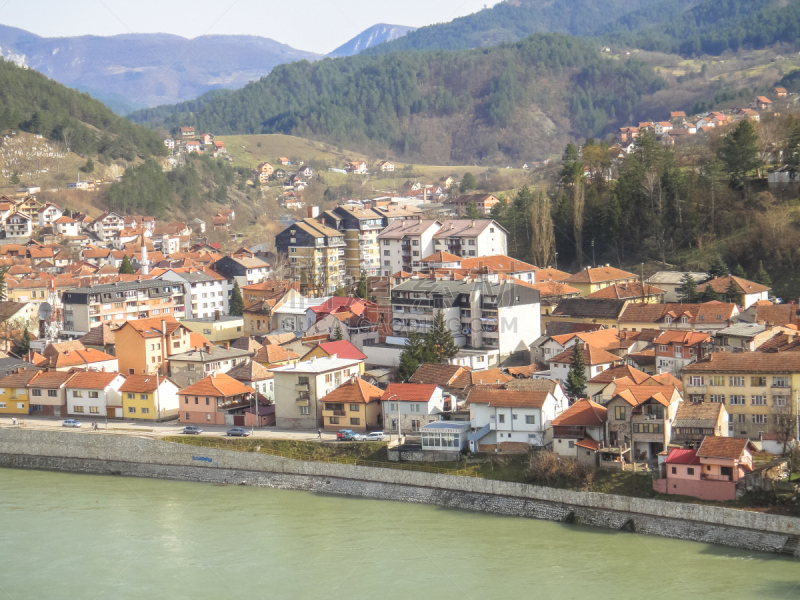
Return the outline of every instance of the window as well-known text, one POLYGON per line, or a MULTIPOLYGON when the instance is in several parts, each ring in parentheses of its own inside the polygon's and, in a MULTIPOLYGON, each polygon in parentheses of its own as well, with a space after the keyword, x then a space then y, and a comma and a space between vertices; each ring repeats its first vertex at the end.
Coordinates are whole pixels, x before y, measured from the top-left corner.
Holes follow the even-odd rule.
POLYGON ((752 422, 755 424, 766 424, 767 422, 767 415, 752 415, 752 422))
POLYGON ((789 377, 773 377, 772 382, 772 387, 789 388, 789 377))
POLYGON ((694 468, 690 467, 687 467, 687 475, 694 475, 694 468))
POLYGON ((31 391, 31 395, 34 396, 42 396, 42 392, 41 389, 32 389, 31 391))
POLYGON ((735 377, 731 376, 733 377, 730 377, 730 386, 735 387, 743 387, 745 384, 745 378, 739 376, 735 377))
POLYGON ((671 467, 671 472, 672 474, 676 474, 677 472, 677 468, 675 467, 671 467))
POLYGON ((190 413, 185 413, 185 418, 186 420, 190 420, 190 413))
POLYGON ((766 396, 762 395, 755 395, 751 396, 751 405, 766 405, 766 396))
POLYGON ((725 396, 726 395, 723 394, 719 395, 711 395, 709 400, 713 403, 720 403, 724 404, 725 402, 725 396))
POLYGON ((135 394, 130 392, 126 394, 127 399, 135 399, 135 394))
POLYGON ((141 410, 143 414, 149 414, 149 408, 145 407, 146 408, 142 408, 141 410))
POLYGON ((350 404, 350 411, 353 412, 357 412, 361 409, 360 408, 359 404, 350 404))
POLYGON ((535 415, 526 415, 526 424, 532 425, 536 423, 535 415))
POLYGON ((180 347, 180 342, 173 342, 173 348, 175 349, 179 349, 180 347))
POLYGON ((764 387, 767 385, 766 381, 766 377, 756 376, 750 378, 751 382, 750 383, 751 387, 764 387))
POLYGON ((53 389, 49 389, 51 390, 48 390, 48 397, 57 397, 58 390, 53 389))
POLYGON ((338 425, 340 421, 339 422, 339 417, 330 417, 329 419, 329 423, 333 425, 338 425))
POLYGON ((668 350, 668 346, 666 345, 659 345, 658 349, 660 353, 661 352, 667 352, 668 350))
POLYGON ((626 416, 626 407, 622 406, 619 406, 615 407, 615 419, 618 420, 625 420, 626 416))
POLYGON ((725 384, 725 380, 724 376, 718 375, 714 375, 716 376, 711 376, 710 379, 709 384, 712 386, 724 386, 725 384))
POLYGON ((99 407, 95 406, 90 406, 90 413, 93 414, 99 414, 99 407))
POLYGON ((773 396, 773 404, 776 406, 787 406, 788 404, 788 397, 786 396, 773 396))
POLYGON ((731 395, 730 398, 730 405, 744 405, 745 403, 745 396, 743 395, 731 395))
POLYGON ((141 399, 144 400, 148 400, 149 398, 149 394, 145 393, 142 393, 140 396, 141 399))
POLYGON ((501 423, 505 423, 505 415, 503 414, 499 414, 498 417, 498 422, 501 423))
POLYGON ((690 376, 689 381, 689 385, 694 386, 702 386, 704 385, 702 376, 690 376))
POLYGON ((303 415, 309 415, 310 413, 310 407, 306 406, 301 406, 300 408, 299 406, 300 414, 303 415))
POLYGON ((360 424, 360 418, 351 418, 350 421, 350 425, 357 426, 361 425, 360 424))
POLYGON ((79 405, 75 405, 73 409, 73 412, 78 413, 83 413, 84 411, 84 410, 83 406, 79 405))
POLYGON ((88 395, 90 399, 91 398, 95 398, 93 399, 99 398, 99 392, 95 391, 89 391, 88 395))
POLYGON ((77 390, 73 390, 73 398, 81 398, 83 397, 82 392, 83 391, 77 390))

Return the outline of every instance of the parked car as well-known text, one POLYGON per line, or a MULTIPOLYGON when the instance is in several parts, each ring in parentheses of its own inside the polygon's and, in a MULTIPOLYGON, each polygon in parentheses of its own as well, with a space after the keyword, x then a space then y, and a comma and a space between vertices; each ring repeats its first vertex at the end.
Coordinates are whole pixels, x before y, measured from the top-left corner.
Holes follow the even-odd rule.
POLYGON ((340 441, 360 441, 362 437, 361 435, 350 430, 346 430, 348 431, 343 432, 340 438, 337 433, 337 439, 340 441))
POLYGON ((82 423, 74 419, 67 419, 63 421, 62 422, 62 426, 67 427, 69 427, 78 428, 82 426, 82 423))
POLYGON ((352 430, 346 429, 341 429, 337 432, 336 436, 337 440, 341 441, 345 433, 346 434, 353 434, 352 430))
POLYGON ((250 435, 250 431, 242 427, 235 427, 230 429, 226 432, 226 436, 231 436, 246 437, 250 435))
POLYGON ((386 436, 382 431, 372 432, 367 434, 363 436, 362 441, 383 441, 386 436))
POLYGON ((196 426, 185 426, 182 431, 183 434, 198 434, 202 433, 203 430, 196 426))

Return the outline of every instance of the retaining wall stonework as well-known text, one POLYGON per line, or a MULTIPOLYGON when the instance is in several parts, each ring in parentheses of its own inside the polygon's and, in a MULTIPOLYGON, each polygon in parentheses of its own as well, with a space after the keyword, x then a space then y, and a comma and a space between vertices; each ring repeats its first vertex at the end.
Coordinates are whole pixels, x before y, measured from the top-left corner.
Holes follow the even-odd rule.
POLYGON ((474 478, 349 465, 298 461, 261 454, 212 449, 126 436, 0 429, 0 467, 41 469, 236 484, 245 482, 249 485, 302 490, 439 505, 445 507, 584 524, 770 552, 780 552, 790 536, 800 535, 800 519, 717 507, 565 490, 474 478))

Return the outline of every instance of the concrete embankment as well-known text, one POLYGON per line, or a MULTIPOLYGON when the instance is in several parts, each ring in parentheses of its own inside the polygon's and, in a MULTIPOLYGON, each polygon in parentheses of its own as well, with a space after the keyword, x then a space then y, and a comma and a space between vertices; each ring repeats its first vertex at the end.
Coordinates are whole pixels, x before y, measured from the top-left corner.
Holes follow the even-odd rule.
POLYGON ((268 455, 190 446, 148 439, 111 435, 86 435, 69 432, 52 432, 0 429, 0 467, 42 469, 207 482, 255 485, 439 505, 444 507, 568 522, 770 552, 785 552, 800 556, 795 544, 800 532, 800 519, 710 506, 580 492, 475 478, 350 465, 299 461, 268 455))

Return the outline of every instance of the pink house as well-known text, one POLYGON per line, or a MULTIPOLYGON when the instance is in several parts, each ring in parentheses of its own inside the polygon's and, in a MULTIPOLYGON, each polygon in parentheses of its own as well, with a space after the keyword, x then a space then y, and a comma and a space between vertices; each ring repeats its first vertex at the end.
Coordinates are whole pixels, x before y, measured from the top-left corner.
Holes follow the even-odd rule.
POLYGON ((661 493, 692 496, 705 500, 716 501, 735 500, 738 481, 743 479, 746 473, 752 471, 752 452, 756 450, 749 440, 742 438, 734 438, 706 436, 699 449, 674 449, 670 451, 665 462, 666 476, 653 482, 654 489, 661 493))

